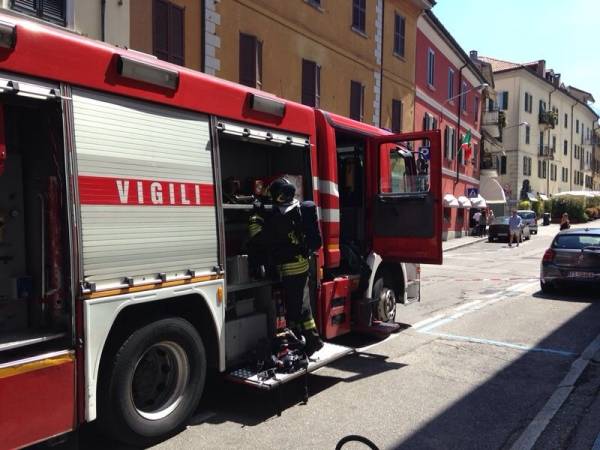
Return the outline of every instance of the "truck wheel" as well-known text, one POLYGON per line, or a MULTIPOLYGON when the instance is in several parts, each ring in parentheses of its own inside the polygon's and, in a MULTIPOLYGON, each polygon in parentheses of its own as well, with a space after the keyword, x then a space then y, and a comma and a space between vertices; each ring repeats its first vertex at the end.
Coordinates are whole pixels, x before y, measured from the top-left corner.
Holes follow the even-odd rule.
POLYGON ((373 306, 373 318, 382 322, 394 322, 396 314, 396 295, 392 285, 387 281, 387 277, 381 276, 373 283, 373 299, 378 301, 373 306))
POLYGON ((186 320, 179 318, 167 318, 149 324, 137 330, 127 338, 117 351, 103 381, 104 390, 100 392, 100 405, 99 418, 101 426, 116 440, 132 444, 147 445, 166 437, 184 425, 196 408, 204 388, 206 373, 206 354, 202 340, 193 326, 186 320))

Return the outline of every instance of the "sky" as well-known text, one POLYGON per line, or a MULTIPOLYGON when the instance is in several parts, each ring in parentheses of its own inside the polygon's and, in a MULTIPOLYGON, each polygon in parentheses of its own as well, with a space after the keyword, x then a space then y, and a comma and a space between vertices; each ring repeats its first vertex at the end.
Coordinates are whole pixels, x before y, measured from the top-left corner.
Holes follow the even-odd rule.
POLYGON ((467 54, 472 50, 477 50, 479 54, 518 63, 530 62, 542 59, 546 59, 546 68, 561 74, 561 82, 571 85, 592 93, 597 102, 592 107, 600 114, 600 0, 438 0, 433 11, 467 54))

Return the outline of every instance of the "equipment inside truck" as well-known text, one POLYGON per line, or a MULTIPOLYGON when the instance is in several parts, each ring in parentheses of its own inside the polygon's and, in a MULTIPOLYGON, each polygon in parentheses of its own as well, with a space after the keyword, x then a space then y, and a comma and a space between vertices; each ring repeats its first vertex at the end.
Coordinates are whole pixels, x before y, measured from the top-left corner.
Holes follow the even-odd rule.
POLYGON ((67 302, 66 267, 67 258, 66 246, 68 230, 66 216, 65 185, 62 114, 59 99, 39 99, 14 84, 13 92, 4 92, 0 98, 0 189, 0 363, 44 349, 50 350, 70 341, 70 320, 67 313, 71 305, 67 302))
MULTIPOLYGON (((310 145, 305 137, 262 129, 249 129, 239 125, 218 123, 219 147, 222 186, 225 236, 227 292, 226 327, 226 357, 230 380, 269 390, 351 352, 351 349, 329 343, 311 357, 307 370, 301 369, 276 374, 265 370, 265 361, 272 353, 272 339, 284 326, 284 301, 278 278, 268 267, 262 268, 260 262, 249 260, 247 247, 249 219, 259 201, 266 215, 271 213, 271 203, 268 188, 271 181, 283 175, 296 186, 296 200, 312 200, 313 187, 310 171, 310 145)), ((312 307, 316 312, 316 298, 311 294, 312 307)), ((311 269, 316 273, 316 261, 311 269)))

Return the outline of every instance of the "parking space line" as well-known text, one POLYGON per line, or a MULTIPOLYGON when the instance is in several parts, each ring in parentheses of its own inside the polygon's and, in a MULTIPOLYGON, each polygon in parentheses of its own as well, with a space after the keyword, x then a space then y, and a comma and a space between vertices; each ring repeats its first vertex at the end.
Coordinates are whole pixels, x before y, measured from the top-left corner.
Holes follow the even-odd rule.
POLYGON ((476 300, 469 302, 460 306, 454 309, 456 310, 453 311, 461 311, 465 309, 467 309, 474 305, 481 303, 481 300, 476 300))
POLYGON ((411 326, 413 329, 417 329, 442 318, 445 317, 445 314, 441 314, 425 319, 416 323, 411 326))
POLYGON ((445 339, 469 342, 504 347, 526 351, 547 353, 561 355, 559 356, 572 357, 578 355, 572 352, 561 350, 538 347, 534 347, 522 344, 517 344, 487 339, 465 336, 442 333, 421 331, 424 333, 445 339))

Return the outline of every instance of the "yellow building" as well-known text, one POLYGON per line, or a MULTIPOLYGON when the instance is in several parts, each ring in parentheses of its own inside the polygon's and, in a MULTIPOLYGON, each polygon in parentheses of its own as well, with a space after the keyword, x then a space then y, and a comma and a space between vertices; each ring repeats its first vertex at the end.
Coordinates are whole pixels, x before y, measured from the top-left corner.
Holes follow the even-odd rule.
POLYGON ((430 8, 434 2, 426 0, 286 0, 205 0, 205 71, 219 77, 253 86, 285 98, 394 130, 413 130, 414 95, 416 22, 423 9, 430 8))

